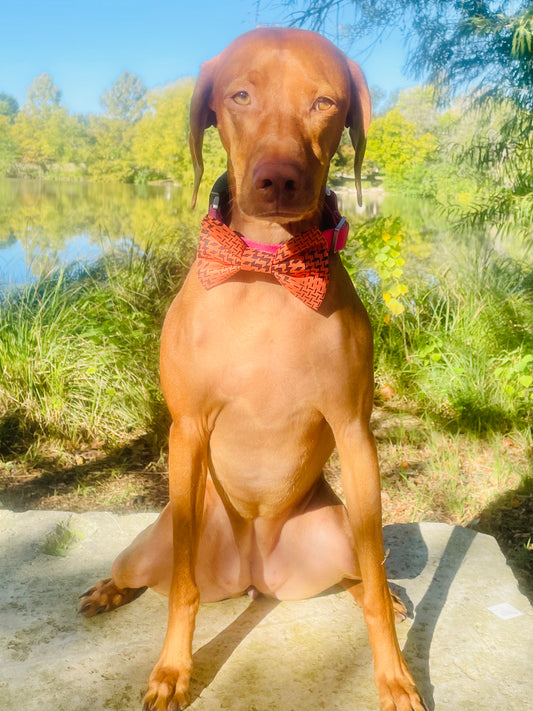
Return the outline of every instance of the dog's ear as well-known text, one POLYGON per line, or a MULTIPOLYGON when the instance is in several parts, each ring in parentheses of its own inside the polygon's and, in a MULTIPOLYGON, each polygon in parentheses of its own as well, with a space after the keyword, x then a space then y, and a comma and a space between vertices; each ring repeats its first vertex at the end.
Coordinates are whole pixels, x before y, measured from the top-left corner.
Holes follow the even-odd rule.
POLYGON ((361 175, 361 171, 366 145, 366 138, 371 116, 371 102, 369 90, 363 73, 359 65, 351 60, 347 59, 348 67, 351 79, 351 92, 350 105, 346 121, 346 125, 349 129, 350 138, 355 151, 354 168, 355 181, 357 193, 358 204, 362 206, 361 175))
POLYGON ((204 131, 211 125, 216 126, 216 115, 210 106, 214 75, 218 57, 214 58, 202 64, 191 100, 190 109, 190 128, 189 143, 194 171, 194 183, 191 207, 195 208, 199 186, 204 170, 202 151, 204 131))

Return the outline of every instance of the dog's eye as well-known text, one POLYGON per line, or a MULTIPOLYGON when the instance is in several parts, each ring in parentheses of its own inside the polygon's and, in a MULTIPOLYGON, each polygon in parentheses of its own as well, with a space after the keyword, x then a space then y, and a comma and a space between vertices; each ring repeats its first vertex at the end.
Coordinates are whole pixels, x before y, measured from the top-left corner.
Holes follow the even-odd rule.
POLYGON ((251 100, 249 94, 245 91, 242 91, 238 92, 232 97, 235 102, 236 103, 240 105, 249 105, 251 100))
POLYGON ((317 111, 325 111, 332 107, 334 104, 333 100, 332 100, 327 97, 320 97, 315 100, 313 105, 313 109, 317 111))

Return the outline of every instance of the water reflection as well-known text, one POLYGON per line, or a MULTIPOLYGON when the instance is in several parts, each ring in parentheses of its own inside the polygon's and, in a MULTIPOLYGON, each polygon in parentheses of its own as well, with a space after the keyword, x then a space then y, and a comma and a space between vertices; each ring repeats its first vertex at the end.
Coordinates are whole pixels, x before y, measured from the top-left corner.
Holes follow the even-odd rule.
POLYGON ((168 185, 156 186, 138 186, 110 183, 63 183, 47 181, 0 179, 0 283, 21 283, 38 275, 55 265, 67 263, 75 259, 93 259, 112 243, 122 240, 130 240, 143 247, 163 240, 169 243, 184 237, 197 227, 199 215, 190 210, 190 191, 168 185))

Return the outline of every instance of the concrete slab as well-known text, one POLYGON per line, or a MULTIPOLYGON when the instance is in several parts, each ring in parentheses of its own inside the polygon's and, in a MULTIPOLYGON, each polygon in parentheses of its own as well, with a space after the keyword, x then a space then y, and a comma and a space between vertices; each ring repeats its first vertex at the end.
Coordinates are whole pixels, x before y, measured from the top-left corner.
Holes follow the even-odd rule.
MULTIPOLYGON (((83 711, 139 709, 150 671, 158 656, 166 628, 166 599, 150 591, 133 603, 110 614, 87 620, 75 614, 77 596, 99 578, 106 576, 114 556, 144 527, 155 518, 151 513, 120 516, 104 513, 74 514, 55 512, 0 513, 0 708, 4 711, 83 711)), ((400 643, 430 708, 439 711, 522 711, 533 708, 533 676, 530 669, 533 646, 533 610, 521 592, 493 537, 441 524, 424 523, 385 527, 389 577, 414 612, 414 619, 398 626, 400 643)), ((302 602, 281 603, 261 598, 253 602, 247 597, 201 606, 196 629, 191 708, 195 711, 234 710, 358 710, 378 708, 366 630, 361 612, 346 592, 337 591, 302 602)))

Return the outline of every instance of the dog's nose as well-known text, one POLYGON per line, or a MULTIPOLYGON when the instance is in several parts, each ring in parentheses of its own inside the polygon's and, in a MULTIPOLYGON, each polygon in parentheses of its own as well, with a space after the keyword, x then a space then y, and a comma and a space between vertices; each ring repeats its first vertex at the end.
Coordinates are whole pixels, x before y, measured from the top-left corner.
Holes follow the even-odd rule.
POLYGON ((290 199, 297 193, 301 182, 301 170, 296 164, 279 162, 265 162, 256 166, 253 175, 253 183, 255 188, 258 192, 262 199, 268 202, 277 202, 290 199))

